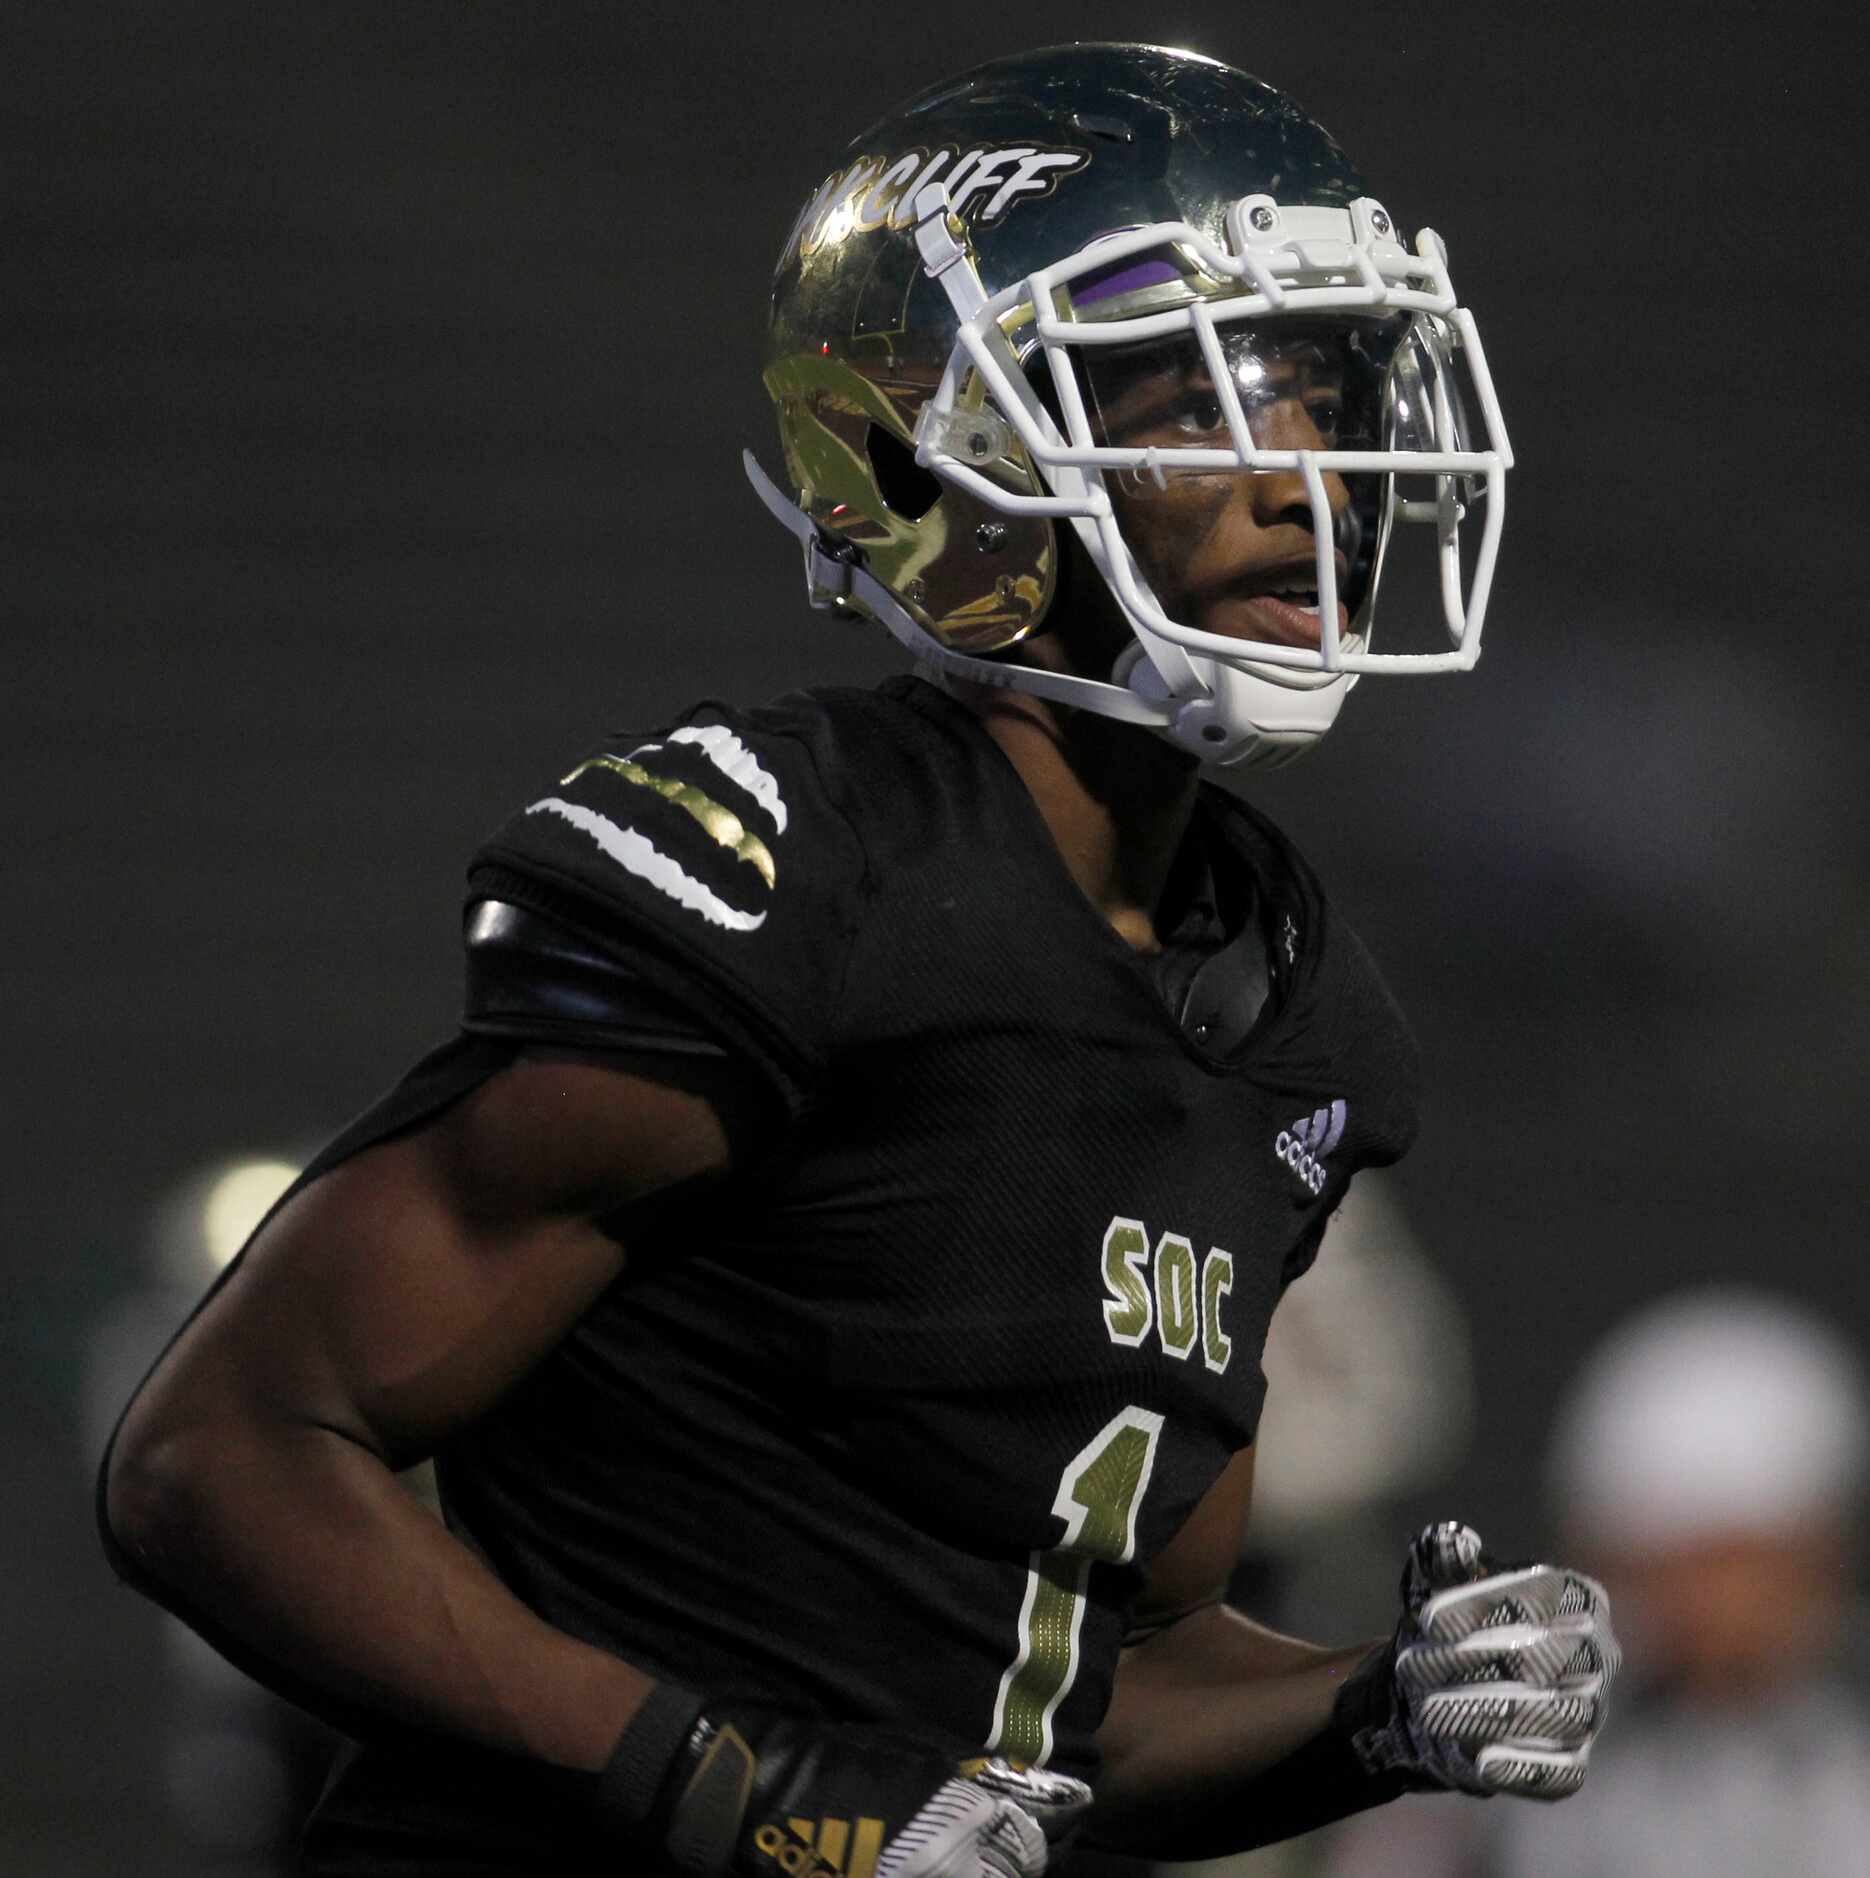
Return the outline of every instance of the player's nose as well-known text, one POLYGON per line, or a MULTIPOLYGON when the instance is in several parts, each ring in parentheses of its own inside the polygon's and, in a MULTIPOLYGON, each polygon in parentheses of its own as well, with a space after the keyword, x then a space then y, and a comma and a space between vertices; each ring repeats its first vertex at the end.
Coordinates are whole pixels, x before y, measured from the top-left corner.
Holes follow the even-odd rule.
MULTIPOLYGON (((1266 528, 1295 519, 1310 527, 1313 521, 1311 498, 1302 470, 1297 468, 1258 472, 1247 479, 1252 517, 1258 526, 1266 528)), ((1299 398, 1284 398, 1255 413, 1251 426, 1254 444, 1262 450, 1297 451, 1321 451, 1331 447, 1307 406, 1299 398)), ((1334 522, 1349 506, 1350 496, 1341 476, 1326 472, 1323 477, 1328 509, 1334 522)))
MULTIPOLYGON (((1302 471, 1296 468, 1252 473, 1245 478, 1247 500, 1254 523, 1264 530, 1281 524, 1295 521, 1309 530, 1316 528, 1312 497, 1302 471)), ((1328 511, 1334 526, 1350 507, 1350 493, 1342 477, 1334 472, 1323 472, 1321 477, 1328 511)))

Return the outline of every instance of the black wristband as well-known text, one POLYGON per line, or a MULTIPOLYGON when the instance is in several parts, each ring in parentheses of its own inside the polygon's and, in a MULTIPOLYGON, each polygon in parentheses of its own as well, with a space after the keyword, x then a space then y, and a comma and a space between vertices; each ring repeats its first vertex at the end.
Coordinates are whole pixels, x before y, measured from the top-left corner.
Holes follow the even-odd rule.
POLYGON ((1346 1679, 1337 1696, 1326 1733, 1344 1740, 1368 1767, 1367 1746, 1372 1736, 1390 1729, 1396 1718, 1399 1695, 1395 1683, 1396 1639, 1393 1635, 1384 1645, 1368 1654, 1346 1679))
POLYGON ((1247 1827, 1247 1836, 1230 1847, 1235 1853, 1299 1836, 1318 1827, 1392 1800, 1408 1790, 1408 1782, 1394 1772, 1374 1766, 1365 1750, 1370 1734, 1389 1724, 1394 1712, 1393 1667, 1396 1647, 1394 1638, 1367 1653, 1341 1685, 1327 1726, 1235 1795, 1239 1818, 1247 1827))
POLYGON ((667 1773, 692 1734, 703 1707, 703 1697, 671 1681, 659 1680, 622 1734, 600 1775, 592 1813, 597 1829, 608 1839, 626 1840, 638 1836, 653 1818, 667 1773))
POLYGON ((1409 1790, 1409 1783, 1392 1771, 1371 1771, 1349 1736, 1332 1725, 1263 1774, 1250 1795, 1239 1795, 1240 1816, 1249 1832, 1235 1850, 1243 1850, 1300 1836, 1319 1827, 1392 1800, 1409 1790))

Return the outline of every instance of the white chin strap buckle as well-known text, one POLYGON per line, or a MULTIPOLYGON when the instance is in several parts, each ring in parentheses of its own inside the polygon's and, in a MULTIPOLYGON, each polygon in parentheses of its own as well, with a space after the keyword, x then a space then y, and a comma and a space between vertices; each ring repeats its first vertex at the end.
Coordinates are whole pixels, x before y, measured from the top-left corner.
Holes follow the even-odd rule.
POLYGON ((1173 692, 1140 643, 1122 653, 1112 667, 1112 678, 1132 695, 1167 715, 1158 730, 1178 747, 1205 764, 1223 767, 1244 762, 1255 768, 1281 766, 1310 751, 1333 724, 1351 683, 1347 674, 1331 674, 1326 682, 1294 687, 1206 658, 1188 658, 1190 686, 1173 692))
POLYGON ((815 528, 810 535, 802 538, 809 600, 814 607, 843 609, 853 601, 855 577, 862 565, 861 552, 852 544, 839 543, 815 528))
POLYGON ((1189 700, 1176 711, 1169 732, 1179 746, 1207 762, 1226 762, 1234 753, 1234 747, 1239 740, 1239 732, 1227 722, 1218 699, 1210 695, 1189 700))
POLYGON ((1158 729, 1179 747, 1205 762, 1226 762, 1240 738, 1239 730, 1226 718, 1215 684, 1216 675, 1208 661, 1187 660, 1189 687, 1174 692, 1140 643, 1135 643, 1119 655, 1112 667, 1112 680, 1160 711, 1166 706, 1167 719, 1158 729))

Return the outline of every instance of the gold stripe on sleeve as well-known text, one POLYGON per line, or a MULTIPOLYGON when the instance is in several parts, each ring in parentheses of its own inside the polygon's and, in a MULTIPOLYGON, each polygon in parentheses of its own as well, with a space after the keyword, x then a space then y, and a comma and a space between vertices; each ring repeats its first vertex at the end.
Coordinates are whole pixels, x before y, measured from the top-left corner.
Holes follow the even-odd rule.
POLYGON ((736 815, 694 785, 647 770, 633 760, 606 755, 588 759, 563 778, 561 786, 569 785, 587 770, 597 767, 612 772, 631 785, 649 788, 689 814, 717 843, 754 867, 770 890, 776 883, 776 867, 770 850, 736 815))

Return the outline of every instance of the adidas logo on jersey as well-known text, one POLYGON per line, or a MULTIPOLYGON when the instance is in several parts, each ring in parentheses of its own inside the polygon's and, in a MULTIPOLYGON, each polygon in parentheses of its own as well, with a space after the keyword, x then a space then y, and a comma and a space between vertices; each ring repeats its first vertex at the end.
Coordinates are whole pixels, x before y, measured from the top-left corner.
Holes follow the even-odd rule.
POLYGON ((1339 1144, 1346 1124, 1347 1108, 1343 1099, 1334 1099, 1329 1105, 1281 1130, 1275 1141, 1275 1157, 1285 1163, 1315 1196, 1322 1191, 1329 1172, 1322 1164, 1324 1157, 1339 1144))

